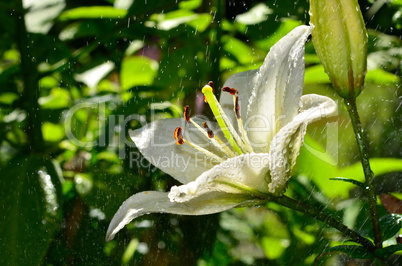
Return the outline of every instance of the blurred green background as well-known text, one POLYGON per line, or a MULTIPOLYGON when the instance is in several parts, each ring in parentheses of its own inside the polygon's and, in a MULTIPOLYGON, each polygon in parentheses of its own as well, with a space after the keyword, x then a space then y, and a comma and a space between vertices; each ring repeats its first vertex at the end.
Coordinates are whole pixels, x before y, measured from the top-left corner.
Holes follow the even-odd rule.
MULTIPOLYGON (((197 115, 206 111, 194 108, 202 86, 212 79, 218 88, 232 73, 259 68, 271 46, 296 26, 309 23, 308 0, 259 1, 239 0, 184 1, 170 0, 24 0, 0 1, 0 265, 311 265, 319 254, 345 240, 340 233, 311 218, 273 203, 257 207, 231 210, 220 214, 197 217, 160 214, 142 216, 122 230, 113 241, 106 243, 104 239, 108 224, 119 206, 130 195, 143 190, 167 190, 178 182, 151 165, 139 155, 133 143, 127 139, 127 130, 140 127, 150 120, 181 116, 183 105, 189 104, 197 115)), ((350 183, 328 180, 332 177, 346 177, 364 181, 350 121, 340 99, 332 88, 311 42, 306 45, 305 93, 325 94, 339 103, 339 111, 336 117, 311 124, 287 194, 330 213, 352 228, 364 234, 370 229, 369 212, 360 189, 350 183)), ((387 192, 399 197, 402 190, 401 104, 402 18, 402 1, 359 1, 369 32, 368 70, 365 89, 357 101, 370 143, 370 154, 378 194, 387 192)), ((324 263, 344 265, 350 260, 344 255, 334 255, 320 260, 324 263)), ((389 244, 395 243, 396 230, 389 238, 389 244)), ((387 212, 380 207, 381 216, 387 212)))

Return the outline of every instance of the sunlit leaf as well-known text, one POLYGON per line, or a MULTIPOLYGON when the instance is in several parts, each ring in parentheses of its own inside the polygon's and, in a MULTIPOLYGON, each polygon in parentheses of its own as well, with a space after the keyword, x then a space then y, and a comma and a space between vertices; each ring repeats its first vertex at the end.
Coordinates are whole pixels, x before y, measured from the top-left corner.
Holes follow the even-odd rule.
POLYGON ((1 93, 0 96, 0 103, 7 104, 11 104, 20 97, 17 94, 9 92, 4 92, 6 93, 1 93))
POLYGON ((196 18, 192 20, 187 23, 188 25, 193 27, 197 32, 204 32, 211 24, 212 19, 212 15, 210 14, 199 14, 196 18))
POLYGON ((47 96, 41 97, 40 97, 38 101, 42 109, 52 109, 65 108, 69 106, 70 99, 70 95, 68 91, 66 89, 60 88, 53 88, 47 96))
POLYGON ((265 39, 258 41, 257 42, 258 47, 262 48, 266 50, 270 49, 274 44, 296 27, 301 25, 300 21, 298 21, 290 19, 287 19, 281 23, 278 29, 276 29, 274 33, 265 39))
POLYGON ((285 250, 287 245, 285 244, 284 246, 283 242, 285 242, 281 239, 273 237, 264 236, 261 241, 261 244, 268 259, 272 259, 271 260, 279 258, 283 253, 285 250))
POLYGON ((329 77, 325 72, 324 67, 320 64, 306 68, 305 73, 305 78, 304 82, 305 84, 324 83, 330 83, 329 77))
POLYGON ((42 129, 43 137, 45 141, 54 142, 59 142, 65 135, 62 125, 58 124, 51 123, 46 121, 42 125, 42 129))
MULTIPOLYGON (((370 158, 370 165, 375 177, 388 173, 402 171, 402 159, 392 158, 370 158)), ((340 177, 352 178, 359 181, 364 182, 364 174, 363 169, 360 162, 347 167, 340 169, 338 173, 340 177)))
MULTIPOLYGON (((341 196, 347 198, 349 191, 354 186, 350 183, 344 182, 335 182, 327 183, 330 178, 340 177, 348 179, 352 179, 362 183, 364 182, 364 173, 360 162, 354 164, 350 166, 339 169, 336 162, 322 146, 308 136, 306 136, 304 144, 301 149, 300 155, 298 158, 296 168, 298 172, 302 173, 311 178, 326 195, 330 197, 341 196)), ((394 158, 371 158, 370 161, 371 168, 374 173, 374 176, 379 176, 391 172, 402 171, 402 160, 394 158)))
POLYGON ((59 16, 59 20, 66 21, 66 20, 85 19, 107 19, 105 18, 117 19, 122 18, 126 16, 127 12, 126 10, 118 9, 115 8, 110 6, 92 6, 88 7, 79 7, 65 11, 59 16))
POLYGON ((121 70, 121 86, 124 91, 138 85, 149 85, 153 83, 153 80, 157 72, 158 68, 158 63, 150 58, 137 56, 133 56, 131 57, 127 57, 123 59, 121 70))
POLYGON ((224 50, 231 54, 232 55, 237 59, 239 63, 243 64, 247 64, 252 62, 252 61, 258 59, 255 55, 255 51, 254 51, 247 45, 241 41, 236 38, 234 38, 227 36, 228 37, 224 39, 224 50))
POLYGON ((392 73, 386 71, 379 68, 372 70, 368 70, 365 78, 366 82, 371 82, 379 84, 385 84, 396 83, 400 83, 401 78, 398 76, 392 73))
POLYGON ((196 9, 200 7, 202 3, 202 0, 190 0, 186 1, 181 1, 179 4, 179 8, 182 9, 192 10, 196 9))

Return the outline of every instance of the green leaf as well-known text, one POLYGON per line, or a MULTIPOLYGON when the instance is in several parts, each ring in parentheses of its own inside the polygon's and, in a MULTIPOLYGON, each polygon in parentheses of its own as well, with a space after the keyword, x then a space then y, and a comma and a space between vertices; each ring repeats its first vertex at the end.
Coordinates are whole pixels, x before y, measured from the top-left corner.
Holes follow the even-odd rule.
POLYGON ((236 38, 232 37, 226 36, 223 41, 224 43, 224 50, 231 54, 232 55, 242 64, 249 64, 254 61, 259 59, 255 56, 255 51, 243 42, 236 38))
POLYGON ((330 84, 330 80, 328 75, 325 72, 325 71, 324 67, 320 64, 306 68, 305 73, 305 77, 304 84, 326 83, 328 84, 330 84))
POLYGON ((131 89, 129 88, 140 85, 148 85, 152 84, 155 76, 156 76, 158 68, 158 63, 151 59, 145 57, 135 56, 127 57, 123 59, 121 70, 121 86, 123 90, 131 89))
POLYGON ((379 68, 372 70, 368 70, 366 76, 365 81, 379 84, 388 84, 393 83, 397 84, 400 83, 400 78, 399 76, 379 68))
POLYGON ((92 6, 90 7, 80 7, 68 10, 64 12, 59 16, 59 20, 64 21, 68 20, 83 19, 103 19, 107 18, 112 19, 117 19, 122 18, 126 16, 127 12, 126 10, 119 9, 109 6, 92 6))
POLYGON ((402 6, 402 0, 391 0, 390 3, 394 5, 401 6, 402 6))
POLYGON ((54 142, 59 142, 64 137, 65 133, 65 132, 63 129, 62 125, 49 122, 45 121, 47 122, 43 122, 42 129, 43 137, 45 141, 54 142))
POLYGON ((382 237, 383 241, 388 239, 396 235, 402 227, 402 214, 391 214, 385 216, 380 219, 380 225, 382 237))
MULTIPOLYGON (((375 177, 384 174, 392 172, 402 171, 402 159, 392 158, 370 158, 370 165, 375 177)), ((364 182, 364 174, 363 169, 360 162, 357 163, 350 166, 339 170, 338 175, 347 178, 352 178, 364 182)))
POLYGON ((272 260, 277 259, 282 255, 286 248, 286 245, 283 244, 283 240, 279 238, 267 236, 263 236, 261 242, 261 244, 268 259, 272 260))
POLYGON ((193 10, 199 8, 202 4, 202 0, 190 0, 186 1, 182 1, 179 3, 179 7, 180 9, 189 10, 193 10))
POLYGON ((402 244, 395 244, 397 245, 392 245, 381 249, 375 250, 375 256, 377 257, 384 258, 389 256, 398 251, 402 250, 402 244))
MULTIPOLYGON (((304 145, 302 146, 300 154, 297 160, 295 171, 304 174, 312 179, 323 192, 329 197, 334 197, 341 196, 347 198, 349 189, 353 187, 351 183, 332 182, 329 186, 328 179, 341 177, 348 179, 352 179, 362 183, 364 182, 364 173, 360 162, 354 164, 348 167, 339 169, 336 162, 332 158, 330 154, 317 142, 307 135, 306 134, 304 145), (310 166, 314 164, 314 168, 310 166)), ((375 177, 391 172, 402 171, 402 160, 394 158, 371 158, 370 161, 371 168, 374 173, 375 177)))
POLYGON ((65 108, 69 106, 70 100, 70 94, 66 89, 58 88, 53 88, 47 96, 41 97, 38 100, 40 106, 44 109, 54 109, 65 108))
POLYGON ((19 97, 16 93, 8 92, 4 92, 6 93, 1 93, 0 96, 0 103, 1 103, 9 105, 13 103, 13 102, 19 98, 19 97))
POLYGON ((332 253, 339 252, 347 254, 350 258, 363 259, 371 259, 375 256, 374 255, 361 246, 357 245, 339 245, 341 246, 336 246, 331 248, 327 250, 316 258, 315 263, 316 263, 320 260, 331 255, 332 253))
POLYGON ((360 182, 353 179, 345 178, 338 177, 334 178, 329 178, 330 180, 334 180, 339 181, 348 182, 356 185, 364 189, 366 189, 366 185, 365 184, 360 182))
POLYGON ((301 25, 300 21, 290 19, 286 19, 288 20, 283 21, 277 29, 267 38, 263 40, 257 42, 258 47, 268 50, 282 38, 296 27, 301 25))
POLYGON ((47 172, 47 168, 43 166, 45 162, 43 158, 37 156, 25 157, 20 156, 10 161, 7 166, 0 171, 0 188, 1 186, 0 196, 2 200, 2 204, 0 204, 0 233, 1 237, 0 248, 1 252, 0 261, 0 265, 40 265, 55 232, 59 228, 60 220, 59 205, 57 201, 56 189, 53 183, 53 180, 47 172))

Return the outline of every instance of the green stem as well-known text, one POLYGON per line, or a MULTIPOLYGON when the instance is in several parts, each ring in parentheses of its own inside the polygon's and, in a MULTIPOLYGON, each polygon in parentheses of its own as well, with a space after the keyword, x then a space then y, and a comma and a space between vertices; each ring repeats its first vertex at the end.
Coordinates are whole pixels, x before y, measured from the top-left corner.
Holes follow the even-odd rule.
POLYGON ((347 236, 352 238, 355 241, 359 243, 369 251, 374 253, 375 248, 371 242, 367 239, 358 233, 349 228, 331 216, 330 216, 323 212, 318 210, 311 206, 286 196, 282 196, 280 197, 273 197, 273 201, 279 204, 294 210, 301 212, 310 216, 338 230, 347 236))
POLYGON ((375 247, 378 249, 382 247, 382 242, 379 221, 379 216, 377 206, 377 199, 375 193, 374 187, 372 183, 373 177, 373 173, 370 167, 368 151, 366 144, 367 142, 365 136, 358 113, 355 98, 345 99, 345 104, 349 113, 355 134, 358 147, 365 177, 366 189, 367 196, 371 214, 371 218, 373 229, 375 247))
POLYGON ((27 126, 26 130, 31 152, 37 152, 43 150, 43 137, 41 129, 41 119, 38 101, 39 96, 38 75, 35 53, 33 47, 34 43, 30 39, 30 35, 27 31, 25 23, 25 12, 22 4, 22 0, 18 0, 17 3, 17 9, 18 13, 16 21, 17 28, 16 39, 17 46, 20 52, 21 68, 23 78, 24 90, 23 88, 22 104, 27 113, 27 126))

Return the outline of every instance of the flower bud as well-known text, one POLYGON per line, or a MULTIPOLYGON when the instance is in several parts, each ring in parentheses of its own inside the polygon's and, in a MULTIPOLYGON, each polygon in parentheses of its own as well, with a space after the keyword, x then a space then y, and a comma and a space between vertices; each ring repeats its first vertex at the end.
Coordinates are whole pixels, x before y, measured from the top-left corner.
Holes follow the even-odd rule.
POLYGON ((363 88, 367 65, 367 33, 359 6, 357 0, 310 0, 310 16, 311 22, 315 27, 312 32, 312 39, 316 52, 339 95, 344 98, 354 98, 358 96, 363 88))

